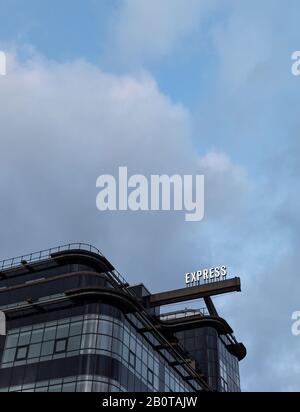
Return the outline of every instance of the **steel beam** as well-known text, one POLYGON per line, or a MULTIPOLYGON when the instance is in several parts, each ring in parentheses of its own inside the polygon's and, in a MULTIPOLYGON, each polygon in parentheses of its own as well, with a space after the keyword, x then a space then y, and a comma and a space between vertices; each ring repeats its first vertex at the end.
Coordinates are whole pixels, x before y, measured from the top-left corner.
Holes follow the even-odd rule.
POLYGON ((151 307, 167 305, 173 303, 175 303, 192 300, 231 292, 237 292, 241 291, 241 285, 239 277, 235 277, 230 279, 189 287, 153 294, 149 298, 151 307))

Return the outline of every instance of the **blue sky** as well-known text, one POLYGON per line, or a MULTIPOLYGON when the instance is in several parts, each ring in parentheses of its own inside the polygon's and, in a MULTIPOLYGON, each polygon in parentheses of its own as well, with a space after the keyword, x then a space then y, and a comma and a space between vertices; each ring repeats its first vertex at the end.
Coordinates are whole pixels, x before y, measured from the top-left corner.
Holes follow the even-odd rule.
POLYGON ((248 348, 248 355, 241 365, 243 390, 300 390, 299 340, 290 333, 292 311, 299 310, 299 276, 297 272, 299 241, 299 113, 300 79, 291 74, 291 53, 300 48, 298 16, 300 9, 298 1, 172 0, 0 0, 0 48, 8 53, 8 76, 0 78, 1 203, 0 208, 0 256, 7 257, 61 243, 78 240, 95 243, 132 282, 143 280, 150 290, 168 289, 170 281, 180 288, 184 272, 206 266, 227 263, 233 273, 242 275, 243 294, 217 299, 217 303, 248 348), (179 214, 101 214, 95 209, 96 179, 100 174, 114 173, 121 165, 127 165, 133 173, 204 173, 206 181, 205 219, 197 224, 187 224, 179 214))
POLYGON ((121 0, 87 0, 41 1, 35 0, 25 1, 18 0, 6 1, 0 1, 0 14, 5 17, 1 23, 0 30, 1 45, 7 46, 22 46, 26 44, 33 46, 45 56, 50 59, 61 61, 83 58, 105 69, 118 73, 145 68, 151 70, 162 89, 174 99, 193 105, 198 97, 190 91, 193 83, 203 86, 201 92, 205 94, 206 83, 209 78, 209 67, 214 64, 215 56, 203 39, 199 44, 196 37, 187 43, 178 38, 178 44, 174 48, 176 53, 167 53, 160 59, 153 58, 146 61, 134 61, 133 65, 131 61, 119 60, 115 52, 111 57, 111 38, 119 18, 123 4, 121 0), (188 74, 188 78, 182 74, 188 74))
POLYGON ((101 42, 101 36, 107 24, 107 18, 113 13, 116 1, 102 1, 101 3, 89 0, 85 1, 44 1, 33 0, 29 1, 15 0, 10 1, 1 1, 0 7, 1 15, 5 17, 1 24, 1 40, 5 42, 21 44, 27 43, 33 45, 50 59, 61 60, 83 57, 95 62, 98 62, 100 58, 101 42))

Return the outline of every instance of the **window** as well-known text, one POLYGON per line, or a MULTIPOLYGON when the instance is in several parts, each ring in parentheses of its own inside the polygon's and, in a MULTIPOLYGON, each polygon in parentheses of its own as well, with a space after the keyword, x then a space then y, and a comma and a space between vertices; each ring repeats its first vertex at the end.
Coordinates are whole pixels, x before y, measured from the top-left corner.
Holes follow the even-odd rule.
POLYGON ((19 335, 17 334, 13 334, 15 335, 8 335, 7 337, 6 344, 6 348, 9 348, 17 346, 17 343, 19 335))
MULTIPOLYGON (((129 346, 130 341, 130 337, 129 333, 125 330, 124 329, 123 341, 125 345, 129 346)), ((101 333, 101 330, 100 331, 101 333)))
POLYGON ((57 331, 56 338, 66 338, 68 336, 69 330, 69 324, 66 324, 58 326, 57 331))
POLYGON ((44 330, 42 329, 38 329, 40 330, 35 330, 32 332, 31 339, 31 343, 37 343, 42 341, 43 335, 44 330))
POLYGON ((68 339, 58 339, 60 340, 56 340, 55 344, 55 348, 54 352, 57 353, 65 352, 67 347, 67 343, 68 339))
POLYGON ((130 350, 129 353, 129 365, 133 367, 134 369, 135 367, 136 358, 135 353, 130 350))
POLYGON ((43 356, 52 355, 54 348, 54 341, 48 341, 43 343, 42 348, 41 356, 43 356))
POLYGON ((18 344, 20 346, 24 346, 29 344, 31 333, 29 332, 25 332, 24 334, 24 332, 20 334, 18 344))
POLYGON ((129 357, 129 351, 127 347, 123 345, 123 352, 122 357, 125 359, 123 360, 127 360, 129 357))
POLYGON ((45 329, 44 336, 44 341, 49 340, 51 340, 55 338, 56 331, 56 327, 49 327, 45 329))
POLYGON ((2 362, 4 363, 13 362, 15 358, 15 354, 16 350, 15 348, 10 348, 12 349, 6 349, 3 356, 2 362))
POLYGON ((136 358, 136 366, 135 368, 137 373, 141 374, 142 372, 142 361, 138 358, 136 358))
POLYGON ((41 343, 36 343, 38 344, 34 344, 30 345, 28 354, 28 358, 34 358, 39 357, 41 349, 41 343))
POLYGON ((63 385, 62 392, 75 392, 76 384, 76 382, 70 382, 72 383, 67 383, 63 385))
POLYGON ((97 321, 95 320, 87 320, 84 322, 83 329, 83 334, 96 333, 97 333, 97 321))
POLYGON ((87 349, 94 348, 96 347, 96 343, 97 335, 95 334, 85 334, 87 335, 83 335, 83 338, 81 342, 81 349, 87 349))
POLYGON ((121 355, 122 353, 122 349, 121 342, 118 340, 113 338, 112 341, 112 352, 114 352, 116 354, 121 355))
POLYGON ((142 357, 142 347, 140 343, 137 343, 136 351, 137 357, 141 359, 142 357))
POLYGON ((69 333, 70 336, 79 335, 81 334, 82 328, 82 324, 81 322, 77 322, 75 323, 71 323, 69 333))
POLYGON ((149 368, 148 367, 148 372, 147 376, 148 375, 147 379, 150 384, 153 385, 154 376, 153 371, 149 368))
POLYGON ((111 337, 106 335, 102 335, 100 341, 101 349, 109 351, 111 351, 112 345, 112 339, 111 337))
POLYGON ((68 351, 70 351, 79 350, 80 348, 81 336, 77 336, 73 337, 70 337, 68 340, 68 351))
POLYGON ((15 360, 15 361, 22 360, 26 359, 27 357, 29 345, 25 345, 27 346, 22 346, 18 348, 16 353, 15 360))
POLYGON ((105 334, 111 336, 112 336, 113 329, 113 325, 110 321, 100 320, 99 323, 99 328, 98 330, 100 334, 105 334))

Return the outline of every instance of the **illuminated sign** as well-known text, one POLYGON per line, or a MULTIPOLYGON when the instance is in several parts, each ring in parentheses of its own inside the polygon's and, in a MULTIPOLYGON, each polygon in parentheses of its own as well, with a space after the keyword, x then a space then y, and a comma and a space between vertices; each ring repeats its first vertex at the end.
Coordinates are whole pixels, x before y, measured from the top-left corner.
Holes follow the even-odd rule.
POLYGON ((211 281, 218 280, 226 278, 227 273, 227 269, 226 266, 220 266, 216 267, 213 267, 186 273, 185 276, 185 281, 186 285, 190 285, 195 283, 199 283, 202 281, 200 280, 207 281, 211 281))

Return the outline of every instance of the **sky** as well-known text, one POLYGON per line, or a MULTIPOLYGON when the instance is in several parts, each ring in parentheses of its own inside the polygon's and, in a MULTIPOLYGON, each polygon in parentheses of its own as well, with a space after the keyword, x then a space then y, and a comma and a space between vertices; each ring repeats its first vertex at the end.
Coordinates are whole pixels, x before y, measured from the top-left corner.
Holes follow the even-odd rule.
POLYGON ((153 292, 184 286, 184 272, 226 264, 231 274, 241 276, 242 292, 214 299, 221 315, 234 327, 236 337, 246 345, 249 354, 240 364, 242 389, 246 391, 300 391, 300 338, 291 334, 292 313, 300 309, 300 284, 298 271, 300 230, 299 207, 299 136, 300 78, 291 74, 291 53, 300 49, 299 4, 297 0, 224 1, 210 0, 0 0, 0 49, 6 52, 8 59, 7 76, 0 76, 0 259, 75 241, 92 243, 106 255, 130 283, 143 282, 153 292), (205 218, 198 222, 186 222, 181 212, 100 212, 96 207, 96 178, 102 174, 117 174, 118 166, 127 166, 130 174, 205 174, 205 218))

